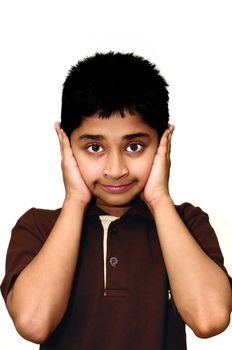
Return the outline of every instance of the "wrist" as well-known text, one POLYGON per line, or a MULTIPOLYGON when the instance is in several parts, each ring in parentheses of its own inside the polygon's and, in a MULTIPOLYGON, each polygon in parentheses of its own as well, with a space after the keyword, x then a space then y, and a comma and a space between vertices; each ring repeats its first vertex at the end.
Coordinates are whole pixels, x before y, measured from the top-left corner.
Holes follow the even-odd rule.
POLYGON ((80 197, 74 194, 66 194, 64 199, 63 206, 64 207, 73 207, 78 208, 84 211, 85 211, 86 207, 87 207, 88 203, 84 203, 80 198, 80 197))
POLYGON ((169 194, 165 194, 163 195, 158 197, 152 200, 148 205, 149 206, 151 211, 154 213, 160 208, 170 206, 174 206, 174 203, 170 195, 169 194))

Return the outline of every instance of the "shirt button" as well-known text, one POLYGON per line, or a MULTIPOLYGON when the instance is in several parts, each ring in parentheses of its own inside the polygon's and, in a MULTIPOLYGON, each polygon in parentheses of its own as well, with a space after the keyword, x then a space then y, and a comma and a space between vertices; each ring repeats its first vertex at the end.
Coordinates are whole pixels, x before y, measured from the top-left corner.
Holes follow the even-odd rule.
POLYGON ((116 267, 118 263, 118 259, 116 257, 111 257, 109 260, 110 264, 113 268, 117 268, 116 267))
POLYGON ((117 227, 115 226, 111 226, 110 229, 110 234, 116 234, 118 231, 117 227))

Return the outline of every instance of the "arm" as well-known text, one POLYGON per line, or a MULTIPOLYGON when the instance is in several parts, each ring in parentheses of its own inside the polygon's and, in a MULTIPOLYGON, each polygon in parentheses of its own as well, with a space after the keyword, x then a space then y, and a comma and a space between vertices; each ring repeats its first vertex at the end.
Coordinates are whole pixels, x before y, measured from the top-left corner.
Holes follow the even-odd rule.
POLYGON ((71 291, 72 283, 77 261, 81 234, 84 211, 91 198, 91 194, 81 177, 67 137, 64 132, 60 129, 58 124, 56 124, 56 129, 59 139, 62 158, 62 167, 65 189, 66 194, 61 212, 53 228, 41 250, 37 255, 20 274, 8 295, 7 300, 7 307, 10 314, 19 333, 28 340, 38 343, 44 342, 57 326, 65 313, 71 291))
POLYGON ((223 331, 229 324, 231 308, 231 288, 227 277, 223 270, 212 260, 206 255, 194 239, 181 219, 176 210, 169 193, 168 186, 170 163, 170 148, 173 129, 171 125, 163 136, 154 159, 154 163, 148 180, 144 190, 143 196, 153 215, 156 223, 158 235, 169 279, 173 297, 177 308, 181 316, 188 326, 200 337, 209 337, 217 334, 223 331))

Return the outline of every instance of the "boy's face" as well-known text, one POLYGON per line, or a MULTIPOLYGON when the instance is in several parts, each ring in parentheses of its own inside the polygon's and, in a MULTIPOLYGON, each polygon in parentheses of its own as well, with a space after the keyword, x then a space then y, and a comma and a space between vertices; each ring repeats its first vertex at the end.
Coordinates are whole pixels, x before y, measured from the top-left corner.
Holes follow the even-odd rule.
POLYGON ((141 193, 145 185, 151 170, 152 164, 158 145, 158 135, 157 131, 146 124, 141 116, 126 113, 123 119, 119 113, 115 113, 108 118, 100 118, 96 115, 90 117, 84 118, 81 126, 74 130, 71 135, 71 146, 81 174, 86 184, 92 193, 96 198, 96 205, 114 216, 116 212, 122 215, 124 211, 128 207, 135 196, 141 193))

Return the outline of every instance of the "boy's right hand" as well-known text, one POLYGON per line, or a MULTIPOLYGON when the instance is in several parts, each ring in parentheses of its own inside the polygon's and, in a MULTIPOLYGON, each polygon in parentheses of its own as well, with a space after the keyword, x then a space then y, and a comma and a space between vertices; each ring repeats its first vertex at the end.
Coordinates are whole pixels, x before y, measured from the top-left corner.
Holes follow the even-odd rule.
POLYGON ((59 141, 62 160, 61 158, 61 166, 63 175, 63 179, 65 188, 66 196, 67 199, 71 198, 77 200, 86 207, 91 199, 92 195, 90 191, 86 185, 81 175, 75 158, 73 154, 71 146, 68 138, 64 131, 60 127, 60 123, 56 121, 55 125, 55 129, 57 133, 59 141))

